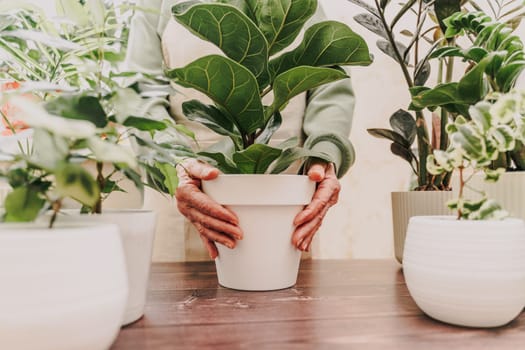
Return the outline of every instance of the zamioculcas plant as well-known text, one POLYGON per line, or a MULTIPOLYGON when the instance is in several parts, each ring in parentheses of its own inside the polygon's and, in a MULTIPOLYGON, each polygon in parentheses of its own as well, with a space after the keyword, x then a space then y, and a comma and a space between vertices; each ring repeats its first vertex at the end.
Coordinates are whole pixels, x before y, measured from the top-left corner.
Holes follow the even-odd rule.
MULTIPOLYGON (((224 55, 211 55, 199 58, 184 67, 171 70, 167 74, 175 83, 201 91, 213 100, 214 105, 208 105, 196 100, 187 101, 183 105, 183 111, 188 119, 201 123, 220 135, 229 137, 232 146, 219 152, 200 152, 200 156, 213 163, 224 173, 280 173, 297 160, 315 157, 327 159, 326 155, 298 147, 298 140, 292 139, 274 148, 268 145, 273 133, 280 127, 282 120, 280 112, 291 98, 301 93, 327 83, 347 78, 346 73, 338 66, 347 65, 370 65, 371 58, 364 40, 343 23, 332 21, 316 23, 306 30, 302 42, 295 48, 282 53, 298 36, 306 22, 316 12, 317 0, 269 2, 246 1, 239 7, 224 3, 201 3, 193 1, 177 4, 172 8, 175 19, 198 36, 214 44, 221 49, 224 55), (273 92, 273 102, 267 106, 263 104, 262 98, 273 92)), ((345 139, 333 138, 332 143, 347 143, 345 139)))
POLYGON ((497 159, 500 153, 504 153, 514 149, 517 142, 525 142, 525 94, 521 91, 514 91, 504 94, 496 94, 490 95, 488 100, 479 102, 469 108, 470 121, 460 115, 448 125, 446 130, 450 138, 450 146, 446 151, 436 150, 428 159, 428 171, 436 175, 455 170, 459 172, 459 181, 458 198, 453 200, 448 204, 451 209, 456 210, 458 219, 497 219, 506 216, 507 212, 503 210, 498 203, 490 199, 483 193, 480 199, 470 200, 464 198, 464 191, 473 175, 477 172, 483 171, 485 175, 485 181, 496 182, 501 174, 505 171, 505 168, 490 169, 489 165, 497 159))

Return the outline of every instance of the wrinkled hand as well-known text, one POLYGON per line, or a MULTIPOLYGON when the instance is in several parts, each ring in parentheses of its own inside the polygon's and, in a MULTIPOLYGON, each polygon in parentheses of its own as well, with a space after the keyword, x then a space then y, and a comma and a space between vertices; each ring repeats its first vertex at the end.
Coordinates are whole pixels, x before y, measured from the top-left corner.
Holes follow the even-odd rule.
POLYGON ((294 220, 294 224, 296 228, 292 236, 292 242, 294 246, 303 251, 309 251, 312 240, 315 234, 321 225, 324 218, 329 208, 337 203, 341 186, 337 178, 334 165, 331 163, 315 163, 310 166, 307 174, 311 180, 317 182, 317 188, 310 204, 297 215, 294 220))
POLYGON ((233 249, 236 244, 236 240, 242 239, 243 234, 238 225, 239 222, 237 216, 231 211, 214 201, 201 191, 201 180, 211 180, 216 178, 219 174, 219 170, 205 163, 192 159, 188 159, 184 163, 177 166, 177 171, 179 179, 179 185, 175 194, 178 204, 179 211, 194 225, 206 247, 211 258, 214 259, 218 256, 218 251, 215 244, 217 242, 233 249))

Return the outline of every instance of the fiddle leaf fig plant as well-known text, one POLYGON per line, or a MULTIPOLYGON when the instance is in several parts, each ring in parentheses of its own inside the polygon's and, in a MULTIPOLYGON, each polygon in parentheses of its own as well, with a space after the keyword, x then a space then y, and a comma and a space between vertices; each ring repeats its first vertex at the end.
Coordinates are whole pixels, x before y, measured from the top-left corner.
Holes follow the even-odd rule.
POLYGON ((456 210, 458 219, 468 219, 472 220, 487 219, 499 219, 508 215, 500 205, 480 191, 475 191, 482 194, 481 199, 471 200, 464 198, 464 189, 469 186, 469 181, 475 173, 483 171, 485 175, 485 182, 496 182, 505 169, 504 168, 492 169, 489 166, 499 155, 515 148, 516 142, 525 142, 525 93, 521 91, 513 91, 503 94, 490 94, 487 99, 479 102, 469 108, 470 121, 460 115, 446 127, 450 138, 450 146, 446 151, 436 150, 428 158, 428 172, 438 175, 450 171, 457 170, 459 175, 459 186, 458 197, 447 204, 452 210, 456 210))
MULTIPOLYGON (((317 0, 261 1, 242 1, 242 6, 236 1, 207 2, 191 1, 180 3, 172 7, 174 19, 199 37, 216 45, 225 55, 210 55, 198 58, 184 67, 169 70, 166 75, 179 85, 195 89, 209 96, 214 104, 210 105, 194 100, 183 103, 183 112, 188 119, 202 124, 231 141, 228 149, 224 148, 219 152, 211 150, 200 152, 199 156, 213 163, 225 173, 277 173, 283 171, 296 160, 314 157, 330 160, 325 154, 300 148, 294 140, 275 146, 268 145, 274 132, 279 128, 282 122, 281 112, 291 98, 315 87, 349 77, 340 66, 353 65, 368 65, 373 62, 363 39, 344 24, 336 21, 326 21, 314 24, 304 32, 304 37, 298 46, 282 54, 298 36, 306 23, 314 14, 317 8, 317 0), (273 92, 273 102, 267 105, 263 101, 263 97, 273 92)), ((343 143, 348 141, 338 139, 333 141, 343 143)))

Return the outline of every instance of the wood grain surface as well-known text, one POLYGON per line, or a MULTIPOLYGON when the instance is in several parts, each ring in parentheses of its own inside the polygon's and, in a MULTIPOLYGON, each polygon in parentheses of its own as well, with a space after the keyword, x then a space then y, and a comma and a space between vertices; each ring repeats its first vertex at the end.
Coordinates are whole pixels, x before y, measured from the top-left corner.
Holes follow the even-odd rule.
POLYGON ((231 290, 218 286, 214 263, 209 262, 157 264, 153 265, 145 317, 130 326, 123 328, 111 350, 221 349, 406 349, 485 350, 525 349, 525 318, 523 314, 516 320, 504 327, 489 330, 464 328, 447 325, 431 319, 421 312, 410 297, 399 265, 392 260, 302 260, 297 285, 293 288, 269 292, 246 292, 231 290))

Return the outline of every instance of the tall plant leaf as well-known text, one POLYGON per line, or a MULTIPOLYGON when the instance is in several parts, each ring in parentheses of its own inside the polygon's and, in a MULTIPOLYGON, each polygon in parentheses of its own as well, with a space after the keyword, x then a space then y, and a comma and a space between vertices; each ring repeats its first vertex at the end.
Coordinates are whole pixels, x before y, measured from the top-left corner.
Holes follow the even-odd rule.
POLYGON ((334 21, 325 21, 311 26, 305 33, 303 41, 297 48, 270 61, 271 70, 277 75, 290 69, 301 65, 318 66, 349 65, 369 65, 372 61, 365 41, 345 24, 334 21))
POLYGON ((249 134, 264 126, 264 116, 262 103, 258 95, 259 91, 257 83, 252 73, 247 69, 231 59, 217 55, 211 55, 200 58, 184 67, 166 72, 167 76, 176 80, 176 82, 186 87, 192 87, 204 93, 214 101, 234 120, 236 125, 241 132, 249 134))
POLYGON ((100 195, 100 191, 94 179, 81 165, 72 163, 65 163, 55 171, 56 185, 56 192, 63 197, 70 197, 87 206, 93 207, 97 202, 100 195))
POLYGON ((189 7, 184 3, 175 5, 172 9, 175 19, 198 36, 213 43, 221 49, 227 56, 249 69, 255 76, 261 88, 267 85, 269 81, 269 77, 267 64, 268 46, 266 39, 257 26, 243 13, 235 7, 231 5, 218 3, 199 3, 189 7))
POLYGON ((317 6, 317 0, 270 0, 264 1, 248 0, 253 10, 258 26, 268 41, 269 52, 270 56, 282 50, 292 43, 299 33, 301 29, 308 19, 315 13, 317 6))
POLYGON ((276 111, 283 107, 291 98, 301 93, 321 85, 349 77, 343 71, 336 69, 320 67, 300 66, 284 72, 276 77, 273 84, 274 100, 272 107, 269 111, 271 111, 270 116, 276 111))
POLYGON ((38 192, 29 187, 18 187, 8 194, 5 200, 5 211, 4 222, 25 222, 34 221, 44 206, 46 202, 45 200, 39 197, 38 192))
POLYGON ((92 123, 98 128, 102 128, 106 126, 108 121, 106 114, 101 105, 97 97, 86 95, 65 95, 57 97, 57 98, 46 103, 45 108, 49 113, 71 119, 88 121, 92 123))

